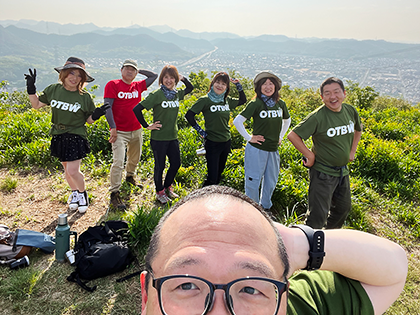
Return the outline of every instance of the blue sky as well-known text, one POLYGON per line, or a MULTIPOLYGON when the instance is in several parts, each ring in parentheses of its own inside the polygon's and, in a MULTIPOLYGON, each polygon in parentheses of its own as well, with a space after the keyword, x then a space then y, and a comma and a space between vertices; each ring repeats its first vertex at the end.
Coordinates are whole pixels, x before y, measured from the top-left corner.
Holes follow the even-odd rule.
POLYGON ((73 24, 93 23, 99 26, 124 27, 136 24, 143 26, 168 25, 175 29, 187 29, 197 32, 214 32, 227 31, 243 36, 252 36, 264 34, 279 34, 291 37, 348 38, 361 39, 382 39, 390 41, 420 43, 420 0, 355 0, 351 1, 307 0, 284 1, 280 0, 169 0, 116 0, 35 0, 0 0, 0 20, 8 20, 31 19, 73 24))

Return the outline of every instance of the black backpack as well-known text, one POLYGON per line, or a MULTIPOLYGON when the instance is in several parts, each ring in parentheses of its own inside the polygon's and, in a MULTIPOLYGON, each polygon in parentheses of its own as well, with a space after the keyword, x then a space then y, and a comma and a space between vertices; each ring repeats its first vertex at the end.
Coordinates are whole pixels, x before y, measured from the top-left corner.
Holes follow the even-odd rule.
POLYGON ((92 292, 96 289, 96 286, 90 287, 86 285, 88 281, 116 273, 122 271, 134 261, 135 257, 128 246, 128 235, 129 231, 127 222, 123 221, 107 221, 98 226, 90 227, 78 237, 78 240, 74 248, 75 254, 75 263, 76 269, 67 279, 68 281, 75 282, 87 291, 92 292), (84 282, 80 279, 89 280, 84 282))

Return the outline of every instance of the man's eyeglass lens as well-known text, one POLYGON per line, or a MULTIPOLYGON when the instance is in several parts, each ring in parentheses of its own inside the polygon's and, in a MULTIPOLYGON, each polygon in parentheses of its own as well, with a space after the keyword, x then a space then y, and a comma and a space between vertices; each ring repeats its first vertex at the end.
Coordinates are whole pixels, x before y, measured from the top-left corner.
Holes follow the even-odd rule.
MULTIPOLYGON (((178 315, 183 314, 187 315, 192 314, 197 315, 202 315, 212 302, 211 295, 212 290, 209 284, 199 279, 188 277, 179 277, 167 279, 161 283, 160 294, 162 311, 167 315, 178 315)), ((225 301, 229 304, 235 315, 248 315, 250 314, 273 315, 277 313, 280 298, 284 290, 282 287, 279 293, 279 288, 273 283, 268 280, 260 279, 243 279, 233 283, 228 290, 229 301, 225 301)))

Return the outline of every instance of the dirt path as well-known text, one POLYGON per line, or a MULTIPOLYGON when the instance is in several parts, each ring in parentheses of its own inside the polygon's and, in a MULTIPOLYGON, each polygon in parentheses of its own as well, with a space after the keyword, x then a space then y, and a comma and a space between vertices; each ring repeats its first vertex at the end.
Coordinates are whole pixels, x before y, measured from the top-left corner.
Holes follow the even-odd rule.
POLYGON ((69 211, 66 202, 71 191, 63 178, 63 174, 59 171, 54 174, 50 174, 46 171, 40 171, 29 173, 9 172, 11 171, 6 169, 0 169, 0 184, 8 177, 17 181, 17 188, 10 192, 0 191, 0 223, 7 225, 13 230, 17 228, 32 230, 46 233, 52 235, 55 233, 58 215, 62 213, 67 213, 69 222, 71 229, 79 233, 87 229, 87 227, 94 225, 103 218, 107 211, 109 199, 108 186, 106 179, 93 179, 85 176, 87 191, 92 196, 90 205, 86 213, 81 214, 77 211, 69 211))

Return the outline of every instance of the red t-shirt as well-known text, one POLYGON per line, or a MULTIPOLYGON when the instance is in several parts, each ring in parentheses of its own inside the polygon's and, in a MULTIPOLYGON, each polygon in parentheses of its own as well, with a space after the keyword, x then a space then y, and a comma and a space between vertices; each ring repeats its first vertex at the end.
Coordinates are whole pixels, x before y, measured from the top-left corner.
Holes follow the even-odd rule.
POLYGON ((130 86, 120 79, 110 81, 106 84, 104 92, 104 98, 110 98, 114 99, 112 107, 112 111, 117 130, 122 131, 132 131, 140 129, 141 125, 138 121, 132 109, 141 101, 141 93, 147 89, 146 82, 145 80, 131 82, 130 86))

